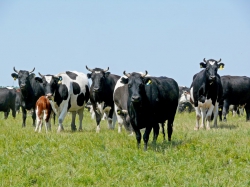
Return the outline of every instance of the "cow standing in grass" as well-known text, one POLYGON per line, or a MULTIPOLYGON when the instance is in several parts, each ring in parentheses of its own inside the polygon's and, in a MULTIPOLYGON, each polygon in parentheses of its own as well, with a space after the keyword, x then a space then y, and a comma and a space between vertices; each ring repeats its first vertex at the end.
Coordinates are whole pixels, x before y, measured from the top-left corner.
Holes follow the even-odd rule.
POLYGON ((20 88, 21 94, 21 99, 22 103, 21 105, 23 122, 21 127, 25 127, 26 125, 27 110, 32 110, 33 127, 34 125, 35 127, 35 121, 36 117, 35 110, 36 101, 42 96, 45 94, 41 84, 35 80, 35 74, 33 73, 35 69, 35 67, 32 71, 20 70, 20 71, 15 69, 15 67, 12 69, 17 73, 12 73, 11 76, 15 79, 13 80, 18 79, 18 83, 20 88))
POLYGON ((191 95, 191 99, 193 100, 195 108, 196 114, 196 124, 194 128, 194 130, 198 130, 200 128, 204 128, 204 123, 206 119, 207 121, 206 130, 210 130, 210 123, 212 119, 212 112, 214 115, 214 127, 217 127, 218 105, 218 104, 222 97, 223 91, 220 77, 217 72, 219 68, 220 69, 224 68, 224 64, 222 63, 218 63, 222 60, 221 59, 217 61, 212 59, 208 60, 203 59, 203 61, 205 61, 200 63, 200 67, 205 69, 194 75, 192 84, 191 85, 191 89, 190 91, 191 95), (199 125, 199 121, 201 117, 201 120, 202 118, 201 125, 199 125))
POLYGON ((35 109, 37 123, 36 124, 35 132, 41 132, 42 128, 42 118, 44 118, 46 131, 46 134, 48 130, 51 130, 51 119, 53 111, 49 100, 46 96, 42 96, 37 100, 36 105, 36 111, 35 109))
POLYGON ((83 73, 75 71, 68 71, 55 75, 43 75, 39 73, 40 77, 36 77, 37 81, 43 84, 44 91, 46 96, 53 102, 51 102, 53 110, 58 114, 58 120, 59 124, 57 132, 64 130, 63 126, 63 122, 67 112, 71 112, 72 114, 71 130, 74 131, 76 130, 75 119, 77 113, 79 116, 79 131, 83 130, 82 129, 82 124, 84 107, 89 99, 89 85, 87 76, 83 73))
POLYGON ((91 72, 87 74, 88 78, 92 80, 92 82, 90 90, 90 100, 93 107, 93 109, 95 113, 97 126, 96 132, 100 132, 100 122, 102 117, 102 113, 98 109, 98 102, 100 105, 100 103, 104 102, 104 107, 108 107, 107 106, 111 107, 108 116, 108 125, 109 129, 114 129, 116 121, 116 116, 114 112, 114 107, 113 94, 116 83, 120 77, 120 76, 112 74, 111 75, 109 71, 108 73, 109 67, 105 70, 100 68, 91 69, 86 66, 86 69, 91 72))
POLYGON ((175 80, 170 78, 164 77, 146 77, 147 73, 143 74, 137 73, 133 73, 129 74, 124 71, 126 78, 122 78, 122 83, 128 85, 128 98, 127 103, 130 122, 133 128, 136 135, 138 149, 140 146, 141 138, 141 134, 140 129, 145 128, 145 132, 143 136, 144 144, 144 150, 147 150, 148 142, 150 133, 153 127, 154 133, 153 142, 155 143, 157 139, 159 132, 159 123, 164 124, 167 119, 168 121, 167 125, 168 135, 168 139, 170 142, 173 130, 173 124, 178 104, 178 100, 179 90, 178 85, 175 80))
POLYGON ((10 111, 11 109, 12 113, 13 118, 17 117, 16 116, 15 99, 16 101, 16 91, 15 89, 1 88, 0 89, 0 111, 3 111, 4 113, 4 118, 7 119, 10 111))

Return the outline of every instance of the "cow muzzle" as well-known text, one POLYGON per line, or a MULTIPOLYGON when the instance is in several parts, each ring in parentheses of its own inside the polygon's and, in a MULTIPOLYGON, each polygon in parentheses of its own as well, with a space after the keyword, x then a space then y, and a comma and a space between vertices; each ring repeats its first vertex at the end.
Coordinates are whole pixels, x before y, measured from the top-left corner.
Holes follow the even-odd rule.
POLYGON ((100 90, 100 88, 93 88, 94 93, 95 92, 99 92, 100 90))
POLYGON ((135 103, 142 101, 141 100, 140 96, 132 96, 131 101, 135 103))
POLYGON ((25 89, 26 85, 27 84, 20 84, 20 89, 23 89, 21 90, 25 89))
POLYGON ((52 98, 53 98, 51 93, 47 94, 46 93, 46 97, 50 100, 52 100, 52 98))

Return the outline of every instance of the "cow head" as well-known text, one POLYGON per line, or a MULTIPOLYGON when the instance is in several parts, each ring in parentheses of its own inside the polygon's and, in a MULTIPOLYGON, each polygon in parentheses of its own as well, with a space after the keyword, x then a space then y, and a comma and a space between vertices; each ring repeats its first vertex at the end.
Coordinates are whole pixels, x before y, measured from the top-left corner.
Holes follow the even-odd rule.
POLYGON ((35 68, 32 71, 20 70, 19 71, 15 69, 15 67, 12 69, 17 73, 12 73, 11 75, 14 79, 14 80, 18 79, 18 83, 21 90, 22 91, 27 91, 29 89, 30 85, 30 80, 35 76, 33 72, 34 72, 35 68))
POLYGON ((145 85, 151 84, 151 79, 148 77, 144 77, 147 75, 147 71, 146 70, 144 74, 136 73, 135 72, 131 74, 124 71, 123 73, 127 78, 122 77, 121 82, 121 83, 126 84, 128 84, 128 88, 129 96, 128 96, 133 103, 137 103, 141 102, 142 99, 142 95, 145 91, 145 85))
POLYGON ((45 94, 48 99, 52 99, 53 96, 55 92, 58 87, 58 86, 61 82, 62 78, 60 75, 59 77, 52 75, 43 75, 39 73, 40 77, 37 77, 34 79, 40 83, 42 83, 45 94))
POLYGON ((212 59, 206 60, 204 57, 203 61, 205 62, 201 62, 200 65, 201 68, 205 68, 206 74, 207 79, 208 77, 209 82, 213 83, 216 79, 218 69, 223 69, 224 67, 224 63, 218 63, 222 60, 221 59, 217 61, 212 59))
POLYGON ((87 75, 90 80, 91 77, 92 83, 91 87, 93 90, 93 92, 98 92, 102 91, 104 85, 105 79, 109 76, 110 72, 108 72, 109 68, 108 68, 105 70, 104 70, 100 68, 91 69, 86 66, 86 69, 92 73, 88 73, 87 75))

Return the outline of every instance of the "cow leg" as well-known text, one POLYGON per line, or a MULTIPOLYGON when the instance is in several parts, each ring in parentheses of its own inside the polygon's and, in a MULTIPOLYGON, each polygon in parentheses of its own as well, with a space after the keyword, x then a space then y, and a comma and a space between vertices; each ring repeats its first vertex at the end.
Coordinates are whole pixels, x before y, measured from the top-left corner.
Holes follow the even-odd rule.
POLYGON ((23 120, 22 127, 25 127, 26 126, 26 122, 27 112, 25 108, 23 106, 22 108, 22 118, 23 120))
POLYGON ((171 138, 173 130, 173 126, 174 118, 175 114, 173 114, 173 117, 168 119, 167 127, 168 137, 168 141, 171 141, 171 138))
POLYGON ((245 107, 246 115, 246 121, 250 121, 250 105, 246 105, 245 107))
MULTIPOLYGON (((135 128, 135 126, 133 127, 136 135, 137 145, 138 150, 140 148, 141 138, 141 134, 140 129, 135 128)), ((133 125, 132 124, 132 126, 133 126, 133 125)))
POLYGON ((82 131, 82 123, 83 117, 84 113, 83 115, 84 108, 81 109, 77 111, 79 112, 77 112, 79 117, 79 131, 82 131))
POLYGON ((47 134, 48 130, 52 130, 51 129, 50 125, 51 113, 48 113, 48 110, 45 110, 44 114, 44 118, 46 131, 47 134))
MULTIPOLYGON (((143 136, 144 144, 144 151, 147 151, 148 142, 150 133, 152 129, 152 127, 146 127, 146 129, 143 136)), ((159 134, 159 129, 158 132, 159 134)))
POLYGON ((64 107, 62 108, 64 109, 60 110, 62 112, 59 112, 59 116, 58 120, 59 124, 57 132, 59 133, 60 132, 64 130, 63 125, 64 124, 62 124, 66 115, 67 115, 68 101, 67 100, 62 102, 67 102, 65 103, 60 104, 64 107))
POLYGON ((157 122, 157 124, 153 126, 153 134, 154 132, 153 137, 153 144, 157 144, 156 143, 159 133, 159 125, 157 122))
POLYGON ((162 131, 163 137, 163 141, 165 141, 165 134, 164 123, 161 123, 162 131))
POLYGON ((9 111, 5 112, 4 113, 4 119, 7 119, 9 114, 9 111))
POLYGON ((14 119, 16 116, 16 111, 15 106, 11 108, 13 109, 11 109, 12 111, 12 115, 14 119))
POLYGON ((113 119, 114 108, 111 108, 109 112, 108 119, 108 128, 110 129, 114 129, 114 126, 112 124, 113 120, 112 117, 113 119))
POLYGON ((214 109, 214 105, 211 105, 207 112, 206 117, 207 122, 206 129, 206 130, 210 130, 210 125, 212 113, 214 109))
POLYGON ((72 115, 71 128, 72 131, 76 131, 77 129, 76 128, 75 121, 76 115, 76 111, 71 112, 72 115))
POLYGON ((201 122, 200 129, 204 129, 206 116, 206 110, 208 110, 203 107, 200 108, 201 112, 201 122))
POLYGON ((32 123, 33 127, 35 127, 35 123, 36 117, 35 109, 34 107, 32 113, 33 125, 32 123))
POLYGON ((214 120, 214 128, 217 128, 217 124, 218 110, 218 103, 216 103, 214 109, 213 108, 214 120))
POLYGON ((201 116, 200 107, 195 107, 196 115, 196 124, 194 128, 194 130, 198 130, 199 128, 199 123, 201 116))
POLYGON ((96 132, 99 133, 100 131, 100 127, 101 115, 97 112, 95 110, 96 121, 97 125, 96 132))
POLYGON ((112 123, 113 130, 115 128, 116 120, 117 122, 117 117, 114 111, 113 110, 112 123))
POLYGON ((228 112, 229 108, 229 104, 227 100, 224 100, 223 109, 222 113, 223 117, 223 121, 227 122, 225 121, 227 121, 226 116, 228 112))

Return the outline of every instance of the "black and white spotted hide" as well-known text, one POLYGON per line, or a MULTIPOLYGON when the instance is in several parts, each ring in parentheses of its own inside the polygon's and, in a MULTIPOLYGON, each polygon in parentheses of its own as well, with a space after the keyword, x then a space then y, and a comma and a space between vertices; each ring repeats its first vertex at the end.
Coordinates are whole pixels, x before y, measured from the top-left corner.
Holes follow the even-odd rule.
POLYGON ((72 113, 72 118, 71 127, 72 131, 76 131, 75 119, 77 113, 79 116, 79 130, 82 130, 82 126, 83 112, 85 105, 89 99, 89 85, 87 76, 83 73, 75 71, 68 71, 55 75, 41 75, 39 72, 40 77, 36 77, 36 80, 42 83, 44 88, 45 94, 51 101, 52 107, 56 114, 57 112, 59 125, 57 131, 59 132, 63 130, 63 121, 68 111, 72 113))

